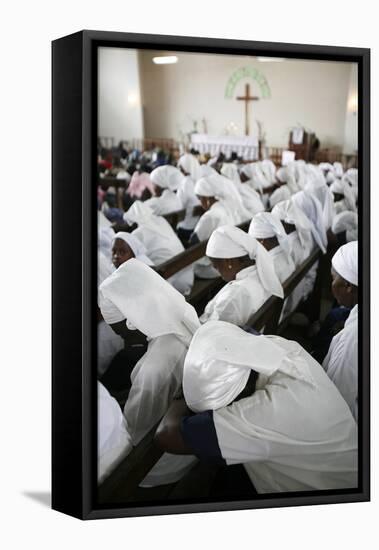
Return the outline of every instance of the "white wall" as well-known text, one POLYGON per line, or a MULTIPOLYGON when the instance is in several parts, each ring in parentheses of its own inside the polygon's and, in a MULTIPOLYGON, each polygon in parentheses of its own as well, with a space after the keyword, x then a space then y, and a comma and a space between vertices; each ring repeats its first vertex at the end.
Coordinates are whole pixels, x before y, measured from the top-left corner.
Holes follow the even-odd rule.
POLYGON ((357 64, 352 64, 351 68, 347 101, 346 108, 345 134, 344 147, 344 153, 349 154, 356 152, 358 148, 358 115, 357 111, 358 101, 358 68, 357 64))
POLYGON ((118 141, 122 139, 137 138, 143 137, 143 124, 140 91, 140 82, 137 52, 135 50, 119 48, 99 48, 98 85, 98 135, 104 137, 113 137, 118 141))
MULTIPOLYGON (((193 119, 201 120, 205 116, 210 134, 223 134, 227 126, 232 122, 236 123, 240 134, 244 134, 244 102, 225 98, 225 90, 228 80, 235 70, 241 67, 255 67, 266 76, 271 92, 271 98, 254 101, 250 107, 250 126, 252 135, 257 135, 257 126, 253 119, 263 120, 268 146, 287 146, 290 127, 299 123, 316 132, 323 146, 343 146, 345 138, 345 121, 347 97, 351 67, 350 63, 320 62, 295 60, 273 63, 261 63, 254 58, 231 56, 178 53, 179 62, 173 65, 154 65, 151 58, 158 53, 146 51, 140 54, 142 92, 145 123, 145 136, 150 137, 179 137, 181 132, 191 131, 193 119)), ((261 96, 258 84, 245 78, 238 83, 233 96, 244 95, 245 82, 250 82, 251 94, 261 96)), ((198 130, 203 131, 200 123, 198 130)))

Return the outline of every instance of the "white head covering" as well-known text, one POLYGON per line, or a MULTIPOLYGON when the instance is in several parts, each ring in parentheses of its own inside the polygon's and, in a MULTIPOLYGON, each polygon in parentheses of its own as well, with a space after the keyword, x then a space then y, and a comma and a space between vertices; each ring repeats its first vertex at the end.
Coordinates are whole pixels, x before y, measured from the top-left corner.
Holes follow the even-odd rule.
POLYGON ((251 214, 244 207, 240 194, 230 180, 223 176, 217 174, 208 177, 200 178, 196 183, 194 189, 196 195, 207 197, 214 197, 219 200, 224 200, 233 214, 237 223, 251 218, 251 214))
POLYGON ((269 200, 271 208, 275 206, 276 204, 280 202, 288 199, 291 197, 291 193, 287 185, 282 185, 277 189, 270 195, 269 200))
POLYGON ((255 260, 259 279, 263 287, 271 294, 283 298, 283 288, 277 276, 272 258, 263 246, 255 239, 237 227, 231 226, 221 226, 213 232, 208 242, 206 250, 206 256, 213 258, 235 258, 248 255, 251 259, 255 260))
POLYGON ((324 218, 321 204, 315 196, 305 193, 305 191, 301 191, 294 194, 291 199, 295 205, 299 207, 312 224, 311 229, 312 235, 320 249, 325 253, 327 246, 327 238, 324 221, 324 218))
POLYGON ((110 276, 100 286, 101 299, 99 304, 105 321, 110 324, 127 319, 128 323, 146 335, 149 339, 168 334, 176 334, 185 344, 189 344, 193 334, 200 325, 195 309, 186 302, 185 298, 157 273, 149 267, 135 259, 131 259, 123 264, 110 276))
POLYGON ((292 351, 287 351, 274 342, 279 337, 256 336, 248 333, 236 326, 222 321, 208 321, 194 335, 185 360, 183 376, 183 390, 186 402, 192 411, 197 412, 219 409, 231 403, 245 387, 251 371, 270 376, 279 371, 312 384, 313 380, 306 362, 302 357, 299 350, 300 346, 293 341, 292 351))
POLYGON ((273 237, 277 237, 280 244, 288 253, 289 247, 287 235, 281 221, 279 220, 269 212, 258 212, 253 218, 250 224, 248 232, 250 235, 256 239, 264 239, 273 237))
POLYGON ((332 260, 332 265, 335 271, 343 278, 347 281, 356 286, 358 286, 358 241, 352 241, 340 247, 333 257, 332 260))
POLYGON ((291 200, 288 200, 277 203, 272 210, 272 215, 276 217, 280 220, 287 222, 286 223, 295 225, 302 246, 306 246, 305 245, 306 236, 311 232, 312 225, 300 208, 291 200))
POLYGON ((331 193, 332 192, 338 194, 344 194, 344 188, 341 180, 337 179, 336 178, 330 186, 331 193))
POLYGON ((217 175, 217 171, 213 168, 210 166, 206 164, 202 164, 201 166, 200 164, 199 177, 204 177, 212 175, 217 175))
POLYGON ((357 240, 358 228, 358 215, 356 212, 348 211, 343 211, 336 215, 333 221, 332 228, 333 233, 336 234, 346 231, 346 238, 348 242, 353 240, 357 240))
POLYGON ((174 191, 179 187, 180 183, 183 178, 183 175, 178 168, 170 165, 164 165, 156 168, 151 172, 150 177, 151 181, 156 185, 164 189, 168 189, 174 191))
POLYGON ((322 209, 325 228, 330 229, 335 213, 334 200, 332 192, 329 188, 325 182, 319 179, 315 179, 310 181, 305 185, 304 190, 308 194, 313 195, 318 199, 321 205, 322 209))
POLYGON ((197 181, 200 177, 200 165, 197 159, 194 155, 188 153, 183 155, 179 158, 178 165, 180 167, 191 176, 194 181, 197 181))
POLYGON ((334 171, 336 175, 338 178, 342 178, 343 174, 343 167, 341 163, 339 162, 334 162, 333 165, 334 171))
POLYGON ((224 163, 222 166, 221 170, 221 174, 232 181, 236 184, 240 184, 241 182, 237 166, 235 164, 231 163, 224 163))
POLYGON ((169 222, 160 216, 156 216, 150 206, 141 201, 137 200, 131 206, 124 214, 123 217, 124 221, 130 225, 136 224, 140 226, 144 226, 152 231, 157 233, 166 238, 168 237, 167 225, 170 228, 169 222))
POLYGON ((113 244, 116 239, 120 239, 127 243, 131 249, 136 259, 137 259, 148 265, 154 265, 152 261, 147 256, 147 252, 145 247, 143 243, 135 236, 130 233, 126 232, 119 232, 114 235, 113 244))
POLYGON ((355 197, 352 189, 346 179, 341 180, 335 180, 330 187, 331 192, 344 195, 347 207, 350 211, 356 212, 356 208, 355 197))

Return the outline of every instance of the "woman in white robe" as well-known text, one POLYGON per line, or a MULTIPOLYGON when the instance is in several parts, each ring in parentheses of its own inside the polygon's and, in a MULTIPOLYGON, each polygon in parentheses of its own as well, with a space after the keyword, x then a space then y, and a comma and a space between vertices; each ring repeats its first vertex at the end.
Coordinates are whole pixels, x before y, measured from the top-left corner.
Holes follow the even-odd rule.
POLYGON ((332 292, 340 305, 352 308, 349 316, 345 322, 344 328, 332 339, 328 353, 323 362, 324 369, 339 390, 349 407, 355 419, 358 420, 358 244, 356 240, 339 248, 332 260, 332 292))
POLYGON ((180 199, 175 192, 180 185, 183 176, 178 168, 168 165, 156 167, 150 174, 150 178, 154 186, 155 196, 144 202, 153 210, 156 215, 163 215, 181 210, 183 206, 180 199))
POLYGON ((355 197, 351 187, 346 180, 336 180, 330 185, 330 190, 334 195, 335 202, 334 203, 335 209, 335 213, 338 214, 341 212, 348 210, 354 212, 358 211, 357 210, 355 197))
POLYGON ((333 220, 332 228, 332 232, 336 235, 346 234, 345 235, 346 242, 354 241, 358 239, 358 215, 356 212, 348 211, 343 211, 336 215, 333 220))
POLYGON ((196 182, 201 176, 200 165, 197 159, 194 155, 188 153, 179 157, 178 166, 184 176, 178 187, 177 196, 186 212, 184 220, 178 223, 177 227, 179 236, 182 231, 183 238, 187 240, 195 227, 199 219, 199 216, 194 216, 193 211, 194 207, 199 206, 200 202, 195 193, 194 188, 196 182))
MULTIPOLYGON (((157 266, 169 260, 178 254, 184 251, 184 247, 168 222, 163 217, 154 215, 151 209, 144 203, 136 200, 124 215, 124 220, 130 225, 137 224, 138 228, 133 231, 132 235, 136 236, 143 244, 146 249, 146 255, 151 259, 155 266, 157 266)), ((194 279, 193 266, 188 266, 169 278, 168 282, 184 295, 188 295, 191 291, 194 279)))
POLYGON ((268 179, 266 177, 263 172, 259 162, 256 162, 245 165, 242 169, 241 172, 241 182, 245 183, 260 193, 262 202, 265 208, 268 206, 268 189, 272 187, 272 182, 268 179))
MULTIPOLYGON (((314 243, 311 231, 311 223, 300 209, 296 206, 292 200, 289 200, 278 203, 272 210, 271 214, 281 221, 286 231, 291 254, 293 260, 296 267, 299 267, 304 261, 308 259, 314 249, 314 243)), ((296 309, 300 302, 307 297, 313 285, 311 287, 307 281, 307 274, 300 283, 296 287, 287 299, 282 315, 284 318, 296 309)))
POLYGON ((172 405, 161 422, 154 441, 163 450, 180 454, 192 453, 205 460, 222 461, 227 465, 243 464, 258 494, 316 490, 350 489, 358 487, 358 437, 356 424, 347 405, 320 365, 297 343, 277 336, 252 335, 231 324, 212 320, 197 331, 191 343, 184 365, 183 385, 184 401, 172 405))
POLYGON ((206 254, 211 260, 213 265, 227 283, 207 305, 203 314, 200 318, 200 322, 204 323, 213 320, 223 320, 243 327, 252 315, 262 306, 265 301, 273 295, 283 298, 283 288, 276 274, 272 258, 263 246, 257 241, 239 228, 232 226, 221 226, 213 232, 207 244, 206 254))
MULTIPOLYGON (((108 324, 113 325, 126 321, 128 327, 137 329, 147 337, 148 341, 147 351, 134 367, 131 376, 132 385, 123 411, 127 422, 127 429, 133 445, 137 445, 141 440, 163 416, 172 400, 178 393, 181 387, 184 360, 193 334, 200 325, 194 308, 173 288, 161 277, 149 267, 135 259, 131 259, 120 266, 100 287, 100 306, 104 319, 108 324)), ((165 456, 159 461, 145 486, 177 481, 194 461, 193 457, 187 457, 184 461, 174 457, 165 456)))
POLYGON ((132 449, 132 444, 131 439, 127 430, 126 421, 119 405, 102 384, 98 381, 97 386, 98 414, 98 481, 100 484, 132 449))
POLYGON ((286 281, 295 270, 295 265, 292 259, 287 235, 281 222, 271 213, 266 212, 262 212, 255 215, 250 224, 248 233, 260 242, 268 251, 273 260, 276 272, 279 279, 282 284, 286 281))
MULTIPOLYGON (((237 225, 239 219, 236 215, 233 202, 232 205, 226 197, 229 197, 225 191, 225 183, 219 180, 219 176, 211 176, 206 178, 202 178, 198 180, 195 186, 195 191, 200 201, 205 212, 200 218, 194 230, 191 240, 194 243, 208 240, 214 230, 223 225, 237 225)), ((195 262, 195 273, 197 277, 207 279, 216 278, 220 274, 213 268, 209 259, 205 257, 195 262)))
POLYGON ((291 192, 288 186, 289 185, 283 184, 285 185, 282 185, 272 193, 269 197, 269 205, 271 209, 277 204, 282 201, 290 199, 291 195, 291 192))
POLYGON ((330 230, 336 212, 334 204, 334 199, 333 194, 325 182, 320 179, 314 179, 305 185, 304 190, 306 193, 313 194, 319 201, 321 205, 323 214, 323 218, 326 231, 330 230))
POLYGON ((252 217, 256 213, 266 210, 263 204, 259 193, 254 189, 248 185, 242 183, 240 177, 238 170, 235 164, 231 163, 224 163, 221 170, 221 174, 232 181, 237 189, 241 197, 244 206, 248 211, 252 217))

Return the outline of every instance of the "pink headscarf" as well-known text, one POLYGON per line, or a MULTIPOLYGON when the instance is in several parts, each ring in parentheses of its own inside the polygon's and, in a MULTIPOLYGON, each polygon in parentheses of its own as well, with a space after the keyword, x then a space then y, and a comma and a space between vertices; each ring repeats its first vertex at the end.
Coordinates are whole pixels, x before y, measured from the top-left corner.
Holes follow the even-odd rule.
POLYGON ((147 188, 154 197, 155 195, 154 188, 148 173, 144 172, 140 173, 137 171, 135 171, 132 176, 130 183, 128 187, 127 192, 131 197, 135 197, 139 199, 141 198, 143 191, 147 188))

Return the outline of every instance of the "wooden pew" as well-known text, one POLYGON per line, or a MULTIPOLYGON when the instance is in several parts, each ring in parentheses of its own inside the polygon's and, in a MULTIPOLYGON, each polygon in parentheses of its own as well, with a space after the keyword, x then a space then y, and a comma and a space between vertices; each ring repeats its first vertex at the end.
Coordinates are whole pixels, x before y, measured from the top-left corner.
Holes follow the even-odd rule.
MULTIPOLYGON (((163 454, 153 443, 153 439, 156 427, 145 436, 145 437, 102 483, 98 489, 99 502, 103 504, 113 504, 133 501, 134 494, 142 480, 163 454)), ((265 334, 280 334, 279 320, 284 300, 274 296, 268 299, 255 314, 251 316, 246 327, 251 327, 258 331, 264 327, 265 334)), ((320 250, 316 249, 296 270, 283 284, 284 294, 284 299, 287 298, 312 267, 322 256, 320 250)), ((195 256, 205 249, 206 243, 198 243, 196 251, 191 251, 195 256)), ((169 268, 171 266, 166 266, 166 273, 172 273, 169 268)), ((318 293, 317 282, 317 277, 314 293, 318 293)))
MULTIPOLYGON (((284 299, 274 296, 270 297, 261 307, 256 313, 251 316, 246 326, 259 331, 264 327, 264 334, 278 334, 282 332, 286 322, 285 318, 279 327, 279 321, 284 301, 293 291, 317 261, 323 256, 320 250, 317 247, 312 253, 294 272, 283 284, 284 295, 284 299)), ((316 276, 316 281, 312 294, 320 298, 321 277, 316 276)), ((318 273, 321 271, 319 265, 318 273)))

